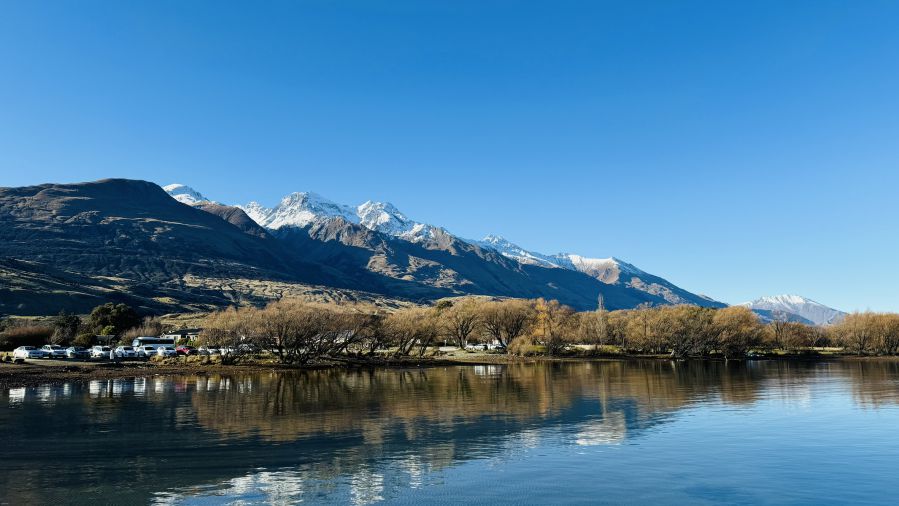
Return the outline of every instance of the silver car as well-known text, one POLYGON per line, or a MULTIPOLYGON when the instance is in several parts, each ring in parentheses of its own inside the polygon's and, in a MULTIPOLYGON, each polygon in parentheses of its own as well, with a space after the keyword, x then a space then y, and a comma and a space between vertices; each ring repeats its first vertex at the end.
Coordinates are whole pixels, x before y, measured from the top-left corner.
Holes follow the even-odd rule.
POLYGON ((150 345, 145 345, 136 348, 137 356, 145 358, 150 358, 157 355, 157 347, 150 345))
POLYGON ((46 358, 66 358, 66 350, 62 346, 49 344, 44 346, 40 349, 45 353, 46 358))
POLYGON ((119 358, 137 358, 137 353, 132 346, 118 346, 115 350, 115 356, 119 358))

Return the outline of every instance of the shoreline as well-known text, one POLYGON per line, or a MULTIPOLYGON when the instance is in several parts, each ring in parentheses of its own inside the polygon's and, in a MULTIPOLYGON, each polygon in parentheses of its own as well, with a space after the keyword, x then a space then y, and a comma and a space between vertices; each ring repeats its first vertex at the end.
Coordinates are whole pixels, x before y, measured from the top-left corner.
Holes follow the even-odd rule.
MULTIPOLYGON (((462 366, 523 364, 549 362, 579 363, 584 362, 618 362, 634 360, 677 360, 667 356, 653 355, 550 357, 539 356, 524 357, 483 353, 460 356, 414 359, 410 358, 369 360, 361 359, 345 359, 300 366, 271 363, 249 363, 224 365, 218 362, 185 361, 179 358, 160 361, 93 362, 53 360, 32 360, 22 364, 0 363, 0 388, 32 387, 72 382, 85 382, 98 379, 111 379, 162 376, 200 375, 245 372, 273 372, 286 373, 330 369, 394 369, 462 366)), ((830 355, 783 355, 753 357, 747 360, 803 361, 808 362, 874 360, 899 360, 899 357, 884 356, 830 355)), ((683 359, 687 362, 727 361, 723 358, 683 359)))

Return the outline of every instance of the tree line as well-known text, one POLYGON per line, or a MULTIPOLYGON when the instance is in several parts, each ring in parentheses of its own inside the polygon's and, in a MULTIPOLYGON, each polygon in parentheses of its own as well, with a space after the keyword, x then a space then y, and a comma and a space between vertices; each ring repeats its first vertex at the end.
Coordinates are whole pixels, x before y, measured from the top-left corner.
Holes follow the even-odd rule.
POLYGON ((387 312, 364 306, 323 305, 292 300, 274 302, 262 308, 231 308, 210 314, 200 338, 209 345, 236 347, 250 345, 272 351, 282 362, 304 364, 323 357, 388 355, 423 357, 445 344, 464 348, 473 343, 497 343, 500 349, 519 355, 542 354, 553 356, 572 354, 594 355, 601 354, 666 355, 674 358, 709 357, 740 358, 751 352, 807 353, 821 347, 834 346, 856 354, 899 354, 899 315, 890 313, 857 313, 849 315, 837 325, 822 327, 779 321, 764 323, 748 308, 737 306, 718 309, 687 305, 644 307, 629 310, 607 311, 601 307, 595 311, 578 312, 553 300, 463 298, 441 301, 432 306, 403 308, 387 312))
MULTIPOLYGON (((764 323, 748 308, 736 306, 719 309, 686 305, 645 307, 607 312, 600 302, 598 310, 578 312, 554 300, 494 299, 470 297, 440 301, 430 306, 415 306, 386 311, 372 306, 324 304, 285 299, 260 307, 234 307, 214 312, 207 316, 201 338, 202 344, 243 350, 256 349, 270 350, 282 363, 305 364, 325 357, 368 356, 422 357, 434 353, 440 344, 464 348, 473 343, 496 343, 500 349, 519 355, 596 355, 600 354, 665 355, 676 358, 699 357, 739 358, 751 352, 807 353, 823 347, 836 347, 854 355, 899 355, 899 314, 865 312, 849 314, 840 323, 826 327, 779 321, 764 323)), ((45 321, 10 319, 0 320, 0 349, 9 350, 21 345, 60 344, 90 346, 98 335, 115 336, 119 342, 129 343, 134 337, 160 335, 165 329, 158 318, 142 317, 127 305, 107 303, 96 307, 86 318, 64 312, 45 321)))

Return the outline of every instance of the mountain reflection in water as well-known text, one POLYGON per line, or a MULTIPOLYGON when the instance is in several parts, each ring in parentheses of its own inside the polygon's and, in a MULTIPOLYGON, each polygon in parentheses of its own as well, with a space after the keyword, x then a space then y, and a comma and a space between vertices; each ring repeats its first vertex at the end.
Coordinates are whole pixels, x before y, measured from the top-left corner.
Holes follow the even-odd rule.
POLYGON ((4 435, 0 473, 0 502, 13 504, 110 502, 173 504, 203 502, 277 503, 316 502, 367 504, 378 502, 543 502, 566 501, 757 502, 806 502, 834 487, 829 500, 887 502, 886 489, 879 493, 878 482, 890 483, 886 464, 899 456, 899 444, 889 435, 899 420, 899 367, 892 361, 852 361, 825 363, 747 362, 598 361, 388 370, 335 370, 106 380, 0 391, 0 422, 4 435), (832 475, 819 475, 813 463, 803 469, 789 468, 790 459, 852 460, 856 451, 867 451, 864 465, 867 483, 841 486, 832 475), (853 448, 821 444, 836 433, 853 448))

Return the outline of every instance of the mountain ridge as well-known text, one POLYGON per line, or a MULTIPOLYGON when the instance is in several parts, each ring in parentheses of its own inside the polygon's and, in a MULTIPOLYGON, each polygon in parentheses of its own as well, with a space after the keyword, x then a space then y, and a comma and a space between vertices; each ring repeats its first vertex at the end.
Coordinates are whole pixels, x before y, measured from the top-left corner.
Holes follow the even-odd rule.
POLYGON ((807 321, 817 325, 827 325, 838 323, 847 313, 830 307, 799 295, 784 294, 772 296, 764 296, 752 301, 742 303, 737 305, 747 307, 757 312, 761 311, 771 313, 775 319, 783 319, 789 321, 791 315, 800 319, 791 321, 807 321), (777 318, 778 313, 782 314, 781 318, 777 318))
POLYGON ((427 244, 439 236, 445 239, 449 236, 484 249, 491 249, 523 265, 567 269, 588 275, 608 285, 622 285, 662 299, 665 303, 678 304, 694 304, 721 307, 726 305, 708 297, 691 293, 658 276, 653 275, 617 258, 592 258, 570 253, 547 255, 526 250, 497 235, 489 235, 480 241, 464 239, 453 235, 443 228, 411 220, 391 203, 367 201, 355 207, 334 202, 318 194, 310 192, 297 192, 285 196, 274 208, 267 208, 254 201, 239 207, 261 226, 269 230, 277 230, 283 227, 295 227, 302 228, 320 222, 338 218, 409 242, 427 244))
POLYGON ((317 194, 295 193, 282 198, 280 212, 260 205, 230 206, 216 202, 186 185, 168 186, 168 191, 148 181, 108 179, 91 182, 0 189, 0 264, 6 274, 0 278, 0 312, 19 314, 52 314, 61 309, 84 311, 104 298, 128 301, 149 312, 206 310, 232 304, 260 304, 280 297, 312 294, 333 299, 375 300, 390 304, 433 301, 445 297, 467 295, 554 299, 580 310, 595 309, 601 299, 608 310, 677 303, 691 303, 719 307, 724 304, 684 291, 621 260, 589 259, 575 255, 557 255, 553 267, 523 263, 488 246, 460 238, 443 228, 410 219, 391 204, 368 201, 355 207, 338 205, 317 194))

